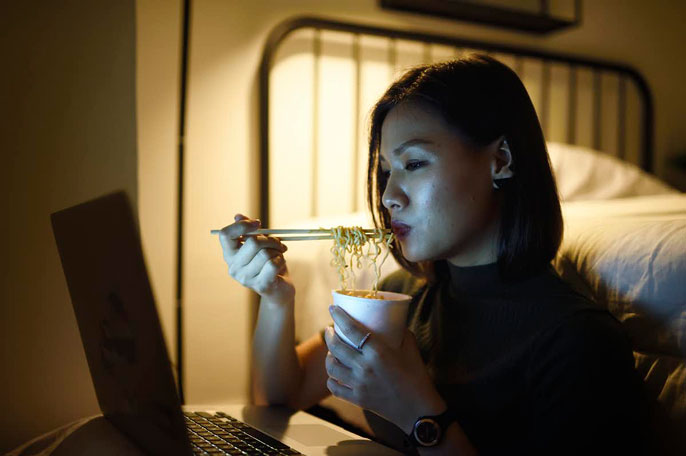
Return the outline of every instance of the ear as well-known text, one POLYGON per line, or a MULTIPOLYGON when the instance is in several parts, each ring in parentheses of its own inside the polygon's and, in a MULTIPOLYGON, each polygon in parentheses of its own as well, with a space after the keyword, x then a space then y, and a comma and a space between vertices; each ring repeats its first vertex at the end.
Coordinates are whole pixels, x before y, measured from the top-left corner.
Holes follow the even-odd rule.
POLYGON ((512 178, 514 176, 514 172, 512 169, 512 155, 507 140, 503 138, 497 149, 493 154, 491 164, 491 171, 492 179, 496 180, 512 178))

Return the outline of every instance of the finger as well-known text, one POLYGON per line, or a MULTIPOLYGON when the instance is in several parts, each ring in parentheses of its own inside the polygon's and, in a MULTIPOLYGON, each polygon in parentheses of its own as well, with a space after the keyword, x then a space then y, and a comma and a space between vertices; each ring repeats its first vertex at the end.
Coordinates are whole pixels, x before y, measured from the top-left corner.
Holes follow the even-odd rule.
MULTIPOLYGON (((261 273, 267 262, 274 260, 277 256, 281 256, 282 252, 272 248, 265 248, 257 251, 256 253, 248 263, 244 265, 239 265, 240 260, 236 258, 232 267, 237 267, 241 269, 240 274, 245 280, 253 279, 261 273)), ((280 260, 275 260, 280 262, 283 258, 282 256, 280 260)))
POLYGON ((332 394, 337 397, 348 401, 354 403, 354 397, 353 390, 350 388, 337 382, 331 378, 327 378, 327 387, 332 394))
POLYGON ((331 352, 328 352, 325 361, 325 365, 328 376, 337 381, 337 383, 341 384, 350 388, 353 386, 353 373, 351 369, 343 364, 335 358, 331 352))
POLYGON ((227 233, 230 237, 234 238, 240 236, 244 234, 244 230, 239 227, 244 227, 246 226, 250 228, 247 232, 253 231, 255 228, 249 227, 252 225, 261 225, 260 219, 254 218, 256 219, 251 218, 239 213, 234 216, 234 223, 226 227, 221 230, 227 233))
POLYGON ((260 294, 268 291, 283 278, 279 276, 285 269, 285 261, 281 255, 277 255, 264 264, 261 270, 255 278, 248 282, 248 286, 260 294))
POLYGON ((349 340, 355 344, 361 342, 370 331, 367 327, 353 318, 339 306, 330 306, 329 309, 334 322, 339 329, 349 340))
POLYGON ((256 229, 260 226, 260 220, 253 220, 245 218, 241 218, 234 223, 221 229, 219 235, 219 239, 223 249, 230 254, 235 253, 241 246, 240 240, 242 236, 256 229))
MULTIPOLYGON (((248 236, 241 247, 234 255, 231 261, 231 266, 234 267, 241 268, 247 266, 261 250, 268 249, 273 249, 281 253, 285 252, 288 248, 276 238, 262 235, 256 235, 254 236, 248 236)), ((265 256, 269 253, 261 253, 265 261, 271 257, 265 256)))
POLYGON ((325 342, 330 352, 338 361, 349 368, 354 369, 360 368, 361 355, 359 351, 349 345, 335 333, 334 329, 331 326, 326 329, 324 334, 325 338, 325 342))

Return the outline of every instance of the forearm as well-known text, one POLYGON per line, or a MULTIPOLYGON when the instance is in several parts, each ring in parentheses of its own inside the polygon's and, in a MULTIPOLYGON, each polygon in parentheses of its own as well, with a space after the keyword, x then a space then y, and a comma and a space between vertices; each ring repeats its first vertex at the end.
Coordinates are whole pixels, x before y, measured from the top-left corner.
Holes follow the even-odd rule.
POLYGON ((263 298, 260 303, 258 317, 253 342, 252 365, 253 389, 253 400, 259 404, 290 404, 297 395, 302 377, 302 370, 295 350, 294 307, 292 302, 287 304, 270 302, 263 298))

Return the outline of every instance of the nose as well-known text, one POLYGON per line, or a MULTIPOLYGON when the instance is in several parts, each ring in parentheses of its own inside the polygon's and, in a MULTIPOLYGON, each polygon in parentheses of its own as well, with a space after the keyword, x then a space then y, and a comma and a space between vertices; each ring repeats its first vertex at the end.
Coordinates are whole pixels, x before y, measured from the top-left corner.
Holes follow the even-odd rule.
POLYGON ((382 203, 387 209, 396 211, 407 206, 408 199, 406 194, 398 183, 396 178, 395 180, 392 174, 388 180, 382 196, 382 203))

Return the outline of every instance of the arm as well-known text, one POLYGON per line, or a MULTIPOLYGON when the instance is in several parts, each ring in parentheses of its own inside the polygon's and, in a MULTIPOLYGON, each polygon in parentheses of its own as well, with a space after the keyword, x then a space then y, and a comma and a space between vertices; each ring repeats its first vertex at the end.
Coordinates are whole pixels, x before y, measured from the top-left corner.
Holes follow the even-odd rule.
POLYGON ((222 229, 219 235, 225 261, 229 268, 229 274, 242 285, 255 291, 261 298, 259 313, 253 343, 252 369, 253 399, 258 404, 284 404, 299 409, 306 408, 316 403, 328 394, 325 384, 324 358, 326 351, 318 334, 296 348, 294 333, 294 300, 295 292, 283 255, 287 248, 278 239, 266 236, 245 236, 259 227, 259 221, 237 214, 234 223, 222 229))
POLYGON ((326 387, 326 374, 324 363, 327 349, 318 333, 296 347, 294 340, 294 318, 293 305, 281 306, 262 299, 253 343, 253 363, 252 367, 253 399, 256 404, 285 404, 297 410, 309 408, 330 394, 326 387))

